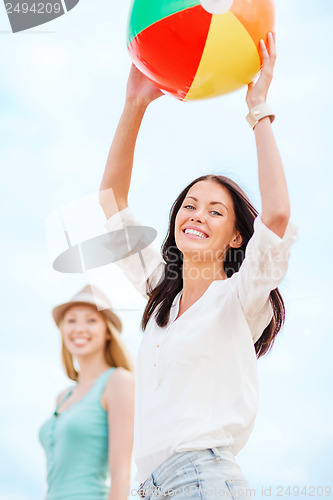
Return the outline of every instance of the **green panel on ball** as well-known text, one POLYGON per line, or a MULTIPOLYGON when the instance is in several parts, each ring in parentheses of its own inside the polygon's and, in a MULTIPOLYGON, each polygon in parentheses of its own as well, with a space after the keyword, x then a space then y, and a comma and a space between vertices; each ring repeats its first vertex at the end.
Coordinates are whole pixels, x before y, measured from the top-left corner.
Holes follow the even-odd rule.
POLYGON ((200 0, 134 0, 129 22, 128 31, 128 46, 135 37, 143 30, 162 19, 166 17, 188 8, 200 5, 200 0))

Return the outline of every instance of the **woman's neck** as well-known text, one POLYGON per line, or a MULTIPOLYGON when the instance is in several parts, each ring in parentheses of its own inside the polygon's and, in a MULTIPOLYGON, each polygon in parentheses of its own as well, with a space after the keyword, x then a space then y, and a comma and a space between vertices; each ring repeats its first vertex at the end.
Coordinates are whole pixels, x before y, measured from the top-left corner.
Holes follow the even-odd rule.
POLYGON ((193 263, 193 261, 184 259, 183 262, 183 268, 182 272, 183 276, 183 283, 182 302, 185 303, 195 301, 202 296, 202 295, 207 289, 213 281, 228 279, 220 262, 211 262, 213 263, 201 262, 193 263))
POLYGON ((83 356, 82 357, 78 356, 77 359, 79 366, 79 376, 78 383, 81 385, 89 384, 93 382, 103 373, 111 367, 106 363, 105 358, 96 357, 92 358, 83 356))

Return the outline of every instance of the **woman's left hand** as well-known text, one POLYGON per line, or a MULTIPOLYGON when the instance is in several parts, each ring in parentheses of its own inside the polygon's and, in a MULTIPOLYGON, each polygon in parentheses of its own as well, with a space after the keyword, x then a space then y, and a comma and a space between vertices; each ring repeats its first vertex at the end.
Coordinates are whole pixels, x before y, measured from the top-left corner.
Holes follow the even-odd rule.
POLYGON ((246 101, 250 110, 253 107, 259 104, 266 102, 267 93, 273 77, 274 68, 276 60, 276 38, 275 33, 268 32, 268 49, 266 46, 263 39, 260 40, 260 48, 263 62, 260 75, 256 83, 252 82, 248 85, 248 89, 246 97, 246 101))

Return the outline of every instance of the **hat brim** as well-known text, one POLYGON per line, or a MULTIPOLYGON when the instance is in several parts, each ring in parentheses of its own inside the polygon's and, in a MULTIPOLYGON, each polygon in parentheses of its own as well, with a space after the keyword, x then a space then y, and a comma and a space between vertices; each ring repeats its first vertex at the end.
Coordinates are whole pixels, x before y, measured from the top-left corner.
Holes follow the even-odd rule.
POLYGON ((72 302, 70 301, 59 305, 53 308, 52 313, 53 318, 57 326, 58 326, 67 309, 73 306, 78 305, 88 305, 92 307, 98 311, 104 314, 113 324, 120 334, 122 330, 122 324, 120 319, 112 310, 108 309, 104 309, 98 310, 95 304, 89 302, 81 301, 76 301, 72 302))

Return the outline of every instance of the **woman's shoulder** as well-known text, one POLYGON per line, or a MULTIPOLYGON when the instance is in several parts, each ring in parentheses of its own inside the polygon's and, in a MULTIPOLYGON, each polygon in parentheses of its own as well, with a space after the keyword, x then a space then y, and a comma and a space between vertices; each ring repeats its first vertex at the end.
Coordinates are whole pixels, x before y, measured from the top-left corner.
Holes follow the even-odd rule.
POLYGON ((121 398, 126 394, 130 393, 134 388, 134 373, 122 367, 118 367, 114 370, 113 370, 105 385, 101 400, 105 409, 113 402, 119 398, 121 398))
POLYGON ((122 367, 117 367, 112 372, 106 383, 105 388, 105 390, 112 389, 120 385, 122 386, 130 384, 135 381, 134 380, 134 373, 122 367))
POLYGON ((58 394, 56 398, 56 407, 66 395, 67 394, 74 388, 72 387, 68 387, 59 393, 58 394))
POLYGON ((216 280, 211 283, 215 284, 212 286, 213 292, 218 294, 222 292, 225 293, 227 289, 228 290, 233 289, 237 286, 238 272, 239 271, 235 272, 230 276, 225 279, 222 279, 216 280))

